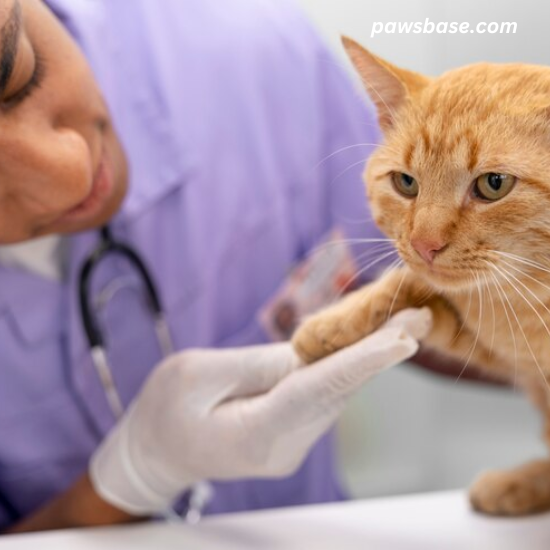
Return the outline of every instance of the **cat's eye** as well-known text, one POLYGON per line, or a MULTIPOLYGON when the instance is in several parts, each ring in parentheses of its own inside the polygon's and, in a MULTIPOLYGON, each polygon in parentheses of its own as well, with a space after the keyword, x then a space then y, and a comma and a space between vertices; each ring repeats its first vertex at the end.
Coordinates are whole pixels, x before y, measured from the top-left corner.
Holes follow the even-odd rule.
POLYGON ((512 189, 517 179, 512 175, 496 173, 487 173, 477 178, 474 183, 473 190, 473 195, 477 198, 487 201, 495 201, 500 199, 507 195, 512 189))
POLYGON ((413 177, 409 175, 404 173, 394 172, 392 175, 392 179, 393 185, 397 192, 404 196, 408 198, 413 198, 417 196, 419 191, 419 187, 417 181, 413 177))

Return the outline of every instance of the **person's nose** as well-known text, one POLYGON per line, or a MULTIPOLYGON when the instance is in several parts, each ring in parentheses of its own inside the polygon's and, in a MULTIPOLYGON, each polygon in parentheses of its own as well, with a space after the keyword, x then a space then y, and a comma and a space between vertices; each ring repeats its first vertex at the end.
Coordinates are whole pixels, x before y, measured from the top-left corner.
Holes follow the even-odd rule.
POLYGON ((424 261, 432 266, 435 256, 446 248, 448 244, 443 239, 431 238, 411 238, 411 245, 424 261))

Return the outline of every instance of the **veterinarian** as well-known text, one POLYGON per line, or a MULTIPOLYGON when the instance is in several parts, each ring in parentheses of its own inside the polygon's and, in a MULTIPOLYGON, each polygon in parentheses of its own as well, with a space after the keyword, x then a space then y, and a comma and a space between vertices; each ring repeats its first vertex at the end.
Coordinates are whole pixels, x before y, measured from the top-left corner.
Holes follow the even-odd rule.
POLYGON ((117 523, 178 512, 196 521, 201 514, 330 501, 341 498, 330 436, 325 436, 348 397, 375 373, 412 355, 430 321, 425 311, 406 311, 378 334, 316 365, 302 368, 288 343, 270 343, 258 314, 276 293, 289 273, 334 226, 345 227, 349 237, 378 236, 368 221, 360 173, 377 135, 373 115, 299 12, 285 1, 234 0, 230 6, 216 0, 125 0, 0 0, 0 454, 0 529, 22 531, 117 523))

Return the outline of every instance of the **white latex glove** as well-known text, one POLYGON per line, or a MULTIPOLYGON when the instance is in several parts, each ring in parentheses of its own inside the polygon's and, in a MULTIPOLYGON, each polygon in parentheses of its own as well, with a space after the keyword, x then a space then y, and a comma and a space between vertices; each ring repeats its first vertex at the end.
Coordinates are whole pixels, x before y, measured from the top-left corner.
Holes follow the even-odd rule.
POLYGON ((184 491, 199 480, 224 480, 248 477, 279 477, 291 474, 301 463, 314 443, 327 431, 342 410, 348 398, 376 373, 414 355, 418 348, 417 340, 426 336, 431 326, 431 311, 424 309, 403 311, 390 320, 389 325, 354 345, 309 366, 303 366, 289 343, 221 350, 189 350, 170 357, 153 371, 141 392, 120 422, 91 458, 90 474, 95 490, 107 501, 132 515, 147 515, 163 511, 184 491))

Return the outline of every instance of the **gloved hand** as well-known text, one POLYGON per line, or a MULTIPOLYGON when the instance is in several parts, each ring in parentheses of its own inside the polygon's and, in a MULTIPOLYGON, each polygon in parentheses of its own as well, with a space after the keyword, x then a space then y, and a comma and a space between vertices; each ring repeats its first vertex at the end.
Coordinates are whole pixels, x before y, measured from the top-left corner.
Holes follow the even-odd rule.
POLYGON ((91 461, 90 476, 98 495, 116 507, 133 515, 149 515, 165 510, 182 492, 199 480, 213 479, 217 480, 250 477, 279 477, 291 474, 301 463, 314 443, 333 423, 343 408, 348 397, 379 371, 413 356, 419 347, 416 340, 425 337, 431 328, 431 314, 428 309, 404 311, 395 316, 385 327, 356 344, 309 366, 303 366, 289 343, 221 350, 190 350, 171 356, 153 371, 142 390, 120 422, 95 453, 91 461))

